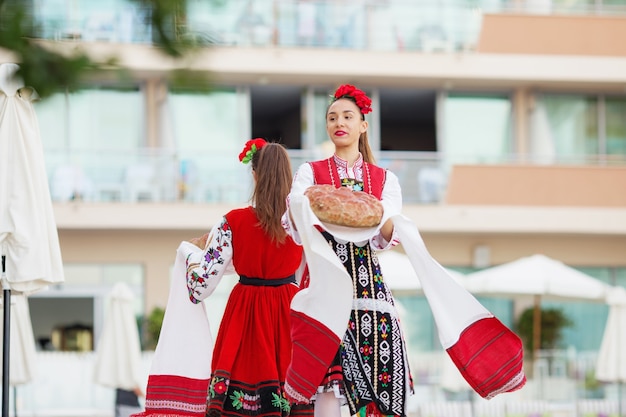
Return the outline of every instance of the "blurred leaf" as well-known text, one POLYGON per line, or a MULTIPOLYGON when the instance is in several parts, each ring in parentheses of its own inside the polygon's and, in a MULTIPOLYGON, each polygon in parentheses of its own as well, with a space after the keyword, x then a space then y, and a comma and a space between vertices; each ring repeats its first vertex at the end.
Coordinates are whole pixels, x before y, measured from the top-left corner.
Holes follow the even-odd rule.
POLYGON ((168 82, 172 89, 177 89, 186 90, 192 89, 198 92, 207 92, 211 90, 213 85, 211 77, 208 73, 183 69, 171 71, 168 78, 168 82))
POLYGON ((87 70, 95 68, 95 66, 85 54, 79 52, 70 56, 65 56, 47 49, 36 42, 30 37, 33 33, 32 19, 23 6, 18 2, 0 0, 0 47, 10 50, 16 55, 16 60, 20 67, 19 74, 27 86, 33 87, 42 98, 46 97, 61 89, 74 89, 78 87, 81 77, 87 70))
POLYGON ((154 350, 158 342, 162 326, 165 313, 165 309, 158 307, 154 307, 151 312, 144 320, 144 331, 143 350, 154 350))
POLYGON ((187 29, 186 14, 187 4, 186 0, 130 0, 144 9, 149 11, 148 16, 153 29, 154 37, 153 42, 158 46, 168 55, 177 58, 181 57, 195 47, 196 45, 190 37, 186 36, 187 29))
MULTIPOLYGON (((130 77, 130 73, 120 66, 116 57, 111 57, 102 62, 96 62, 80 49, 81 44, 77 42, 77 47, 72 54, 51 47, 55 42, 42 42, 37 39, 37 29, 34 24, 32 11, 27 7, 28 3, 17 0, 0 0, 0 48, 8 50, 15 55, 15 61, 20 67, 18 74, 27 86, 34 88, 41 98, 46 98, 59 91, 75 91, 95 76, 102 76, 105 71, 109 79, 112 74, 122 81, 127 81, 130 77)), ((154 37, 153 42, 165 55, 179 59, 200 47, 205 47, 206 43, 200 41, 187 33, 186 15, 186 0, 129 0, 149 11, 147 24, 152 25, 154 37)), ((210 79, 206 74, 180 69, 167 75, 168 80, 176 86, 192 86, 197 89, 204 90, 210 88, 210 79)))

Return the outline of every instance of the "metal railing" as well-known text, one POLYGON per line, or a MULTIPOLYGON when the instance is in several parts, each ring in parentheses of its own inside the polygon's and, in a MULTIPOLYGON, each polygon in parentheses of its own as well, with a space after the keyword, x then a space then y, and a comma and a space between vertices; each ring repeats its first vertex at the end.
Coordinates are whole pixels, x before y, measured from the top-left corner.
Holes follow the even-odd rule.
MULTIPOLYGON (((96 357, 95 352, 72 352, 38 351, 36 357, 37 363, 35 367, 37 371, 33 380, 26 384, 14 387, 17 413, 20 417, 41 416, 110 417, 114 415, 114 389, 94 383, 93 375, 96 357), (63 375, 63 382, 59 385, 59 375, 63 375)), ((532 378, 522 392, 523 396, 501 395, 490 401, 485 401, 478 398, 470 400, 478 412, 473 415, 489 415, 500 416, 531 415, 538 411, 560 411, 559 415, 570 416, 600 415, 604 412, 615 409, 620 395, 616 384, 606 385, 600 393, 585 385, 585 374, 576 371, 584 370, 593 373, 598 352, 576 352, 552 351, 540 353, 542 358, 550 357, 564 361, 563 368, 572 371, 565 374, 542 374, 532 378), (538 406, 546 408, 541 410, 531 408, 538 406), (524 409, 524 413, 515 412, 524 409)), ((466 391, 457 393, 457 398, 451 400, 451 392, 445 392, 440 383, 446 352, 441 350, 426 352, 408 352, 416 390, 414 396, 410 398, 409 415, 422 415, 417 410, 424 405, 449 408, 460 402, 460 398, 467 399, 471 391, 468 384, 466 391)), ((144 351, 141 359, 140 376, 146 384, 154 351, 144 351)))
MULTIPOLYGON (((369 0, 339 2, 326 0, 313 0, 305 2, 293 0, 271 0, 273 1, 201 2, 189 3, 184 20, 184 34, 200 45, 211 45, 340 48, 369 50, 442 52, 469 51, 474 49, 480 30, 483 13, 626 15, 626 1, 616 0, 609 2, 605 0, 564 2, 551 0, 537 1, 506 1, 470 0, 426 1, 397 0, 391 1, 369 0)), ((153 34, 149 21, 150 11, 133 3, 120 2, 112 7, 110 3, 102 4, 88 0, 68 2, 65 12, 46 6, 46 2, 37 2, 32 11, 36 29, 35 36, 43 39, 134 43, 151 43, 153 34)))
MULTIPOLYGON (((213 151, 209 154, 181 154, 173 150, 159 149, 145 149, 133 151, 93 150, 83 151, 47 150, 45 155, 51 196, 54 202, 83 201, 224 203, 245 203, 250 199, 252 183, 249 170, 244 167, 228 152, 213 151)), ((376 154, 377 165, 392 171, 398 178, 402 191, 404 204, 439 204, 445 195, 448 184, 449 171, 453 163, 474 164, 547 164, 544 158, 533 158, 511 155, 502 156, 498 159, 478 160, 474 157, 463 158, 459 155, 445 155, 435 152, 394 151, 381 151, 376 154)), ((551 165, 626 166, 626 155, 597 155, 599 156, 550 158, 551 165)), ((317 151, 291 149, 289 153, 294 171, 304 162, 322 159, 317 151)))
MULTIPOLYGON (((164 202, 183 201, 193 203, 221 202, 230 203, 247 201, 251 192, 251 180, 249 171, 236 162, 231 154, 212 152, 210 156, 180 156, 176 152, 164 150, 144 150, 136 152, 106 151, 65 152, 48 150, 45 155, 52 201, 60 202, 75 201, 164 202)), ((445 191, 446 177, 436 153, 404 152, 382 152, 377 161, 379 165, 392 171, 398 176, 403 192, 404 201, 410 203, 437 204, 445 191)), ((319 159, 315 153, 301 150, 289 150, 294 170, 303 162, 319 159)))

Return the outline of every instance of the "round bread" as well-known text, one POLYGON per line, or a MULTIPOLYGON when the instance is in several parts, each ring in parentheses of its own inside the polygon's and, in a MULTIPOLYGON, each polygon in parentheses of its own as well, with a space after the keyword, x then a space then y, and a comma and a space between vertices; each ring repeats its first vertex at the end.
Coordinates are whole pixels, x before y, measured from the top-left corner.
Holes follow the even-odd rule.
POLYGON ((360 191, 353 191, 346 187, 337 188, 332 185, 313 185, 306 190, 304 194, 309 198, 311 208, 315 215, 323 222, 341 226, 365 228, 379 225, 383 214, 383 208, 381 202, 373 196, 367 193, 360 191))

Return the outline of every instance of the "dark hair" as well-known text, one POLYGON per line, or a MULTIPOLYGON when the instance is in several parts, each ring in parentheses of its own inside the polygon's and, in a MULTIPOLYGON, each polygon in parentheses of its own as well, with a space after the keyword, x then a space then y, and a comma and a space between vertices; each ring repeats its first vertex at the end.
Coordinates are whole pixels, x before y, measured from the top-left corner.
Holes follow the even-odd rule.
POLYGON ((251 161, 253 171, 256 173, 256 182, 251 200, 254 205, 260 225, 269 236, 271 240, 277 243, 283 243, 287 235, 281 223, 281 218, 287 209, 286 200, 291 188, 292 178, 292 170, 289 156, 283 145, 276 143, 268 142, 254 155, 251 161))
MULTIPOLYGON (((367 130, 360 134, 359 140, 358 149, 362 156, 364 161, 368 163, 375 164, 376 162, 372 151, 369 145, 368 134, 367 130)), ((355 98, 350 95, 346 94, 337 98, 334 98, 328 106, 326 113, 327 113, 333 103, 341 99, 349 100, 355 104, 360 110, 355 98)), ((365 115, 361 112, 360 112, 362 120, 365 120, 365 115)))

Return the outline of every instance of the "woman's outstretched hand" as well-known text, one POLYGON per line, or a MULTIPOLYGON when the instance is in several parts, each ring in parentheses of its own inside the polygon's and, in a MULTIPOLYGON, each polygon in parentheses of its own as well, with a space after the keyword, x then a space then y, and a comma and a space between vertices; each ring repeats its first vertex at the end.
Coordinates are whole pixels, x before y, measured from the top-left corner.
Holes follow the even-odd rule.
POLYGON ((393 222, 391 219, 387 219, 387 220, 383 225, 380 230, 380 232, 385 240, 389 242, 391 240, 394 228, 393 222))
POLYGON ((209 234, 208 232, 206 233, 200 237, 193 238, 188 241, 193 244, 202 249, 206 248, 206 244, 209 234))

